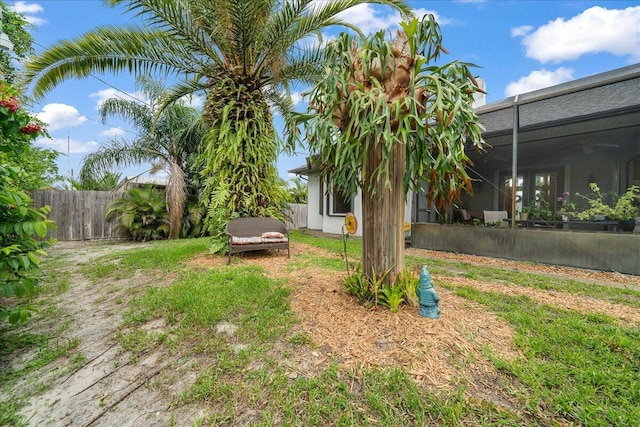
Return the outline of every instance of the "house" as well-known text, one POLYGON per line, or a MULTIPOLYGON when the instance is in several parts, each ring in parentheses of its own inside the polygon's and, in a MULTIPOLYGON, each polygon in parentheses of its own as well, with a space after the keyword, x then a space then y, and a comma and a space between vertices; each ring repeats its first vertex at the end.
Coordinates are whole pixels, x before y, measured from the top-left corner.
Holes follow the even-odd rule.
POLYGON ((163 189, 167 186, 168 182, 168 177, 158 177, 158 178, 142 176, 141 174, 136 176, 128 176, 121 181, 118 185, 113 191, 119 193, 121 193, 133 188, 138 188, 150 186, 156 188, 163 189))
MULTIPOLYGON (((490 147, 484 154, 473 151, 468 153, 474 164, 470 169, 470 175, 475 179, 472 196, 463 196, 461 207, 477 212, 485 210, 506 210, 512 216, 536 199, 545 201, 553 213, 559 209, 558 197, 567 192, 571 202, 581 202, 576 193, 589 194, 589 183, 596 182, 602 191, 622 194, 630 185, 640 185, 640 64, 633 65, 505 99, 476 108, 485 129, 483 136, 490 147)), ((426 209, 426 201, 418 201, 417 209, 426 209)))

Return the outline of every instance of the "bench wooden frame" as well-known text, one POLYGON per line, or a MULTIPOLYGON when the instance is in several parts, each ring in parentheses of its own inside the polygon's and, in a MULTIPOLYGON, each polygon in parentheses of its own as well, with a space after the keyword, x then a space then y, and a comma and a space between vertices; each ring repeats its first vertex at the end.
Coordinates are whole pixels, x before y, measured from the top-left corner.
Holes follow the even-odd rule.
POLYGON ((280 249, 287 249, 287 258, 290 258, 289 231, 283 221, 272 218, 262 217, 249 217, 247 218, 238 218, 230 220, 225 228, 225 232, 229 237, 229 265, 231 262, 233 254, 259 250, 280 249), (233 242, 234 238, 256 238, 257 241, 262 237, 263 233, 280 233, 286 237, 286 241, 279 241, 275 242, 271 241, 246 243, 240 244, 233 242))

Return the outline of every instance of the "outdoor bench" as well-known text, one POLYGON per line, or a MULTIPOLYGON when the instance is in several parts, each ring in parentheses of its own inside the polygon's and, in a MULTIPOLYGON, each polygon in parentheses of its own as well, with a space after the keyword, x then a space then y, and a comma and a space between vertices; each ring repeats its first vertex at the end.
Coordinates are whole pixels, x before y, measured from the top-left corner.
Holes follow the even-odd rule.
POLYGON ((290 257, 289 238, 289 232, 284 222, 273 218, 263 217, 249 217, 247 218, 238 218, 230 220, 226 226, 225 232, 229 237, 229 265, 231 262, 233 254, 259 250, 279 249, 286 249, 288 258, 290 257))

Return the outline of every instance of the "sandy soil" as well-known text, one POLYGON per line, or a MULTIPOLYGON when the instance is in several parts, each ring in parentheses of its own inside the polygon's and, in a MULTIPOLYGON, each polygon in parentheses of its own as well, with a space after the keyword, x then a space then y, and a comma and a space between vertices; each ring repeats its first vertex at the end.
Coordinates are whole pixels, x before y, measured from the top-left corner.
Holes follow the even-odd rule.
MULTIPOLYGON (((444 390, 454 387, 462 380, 468 385, 468 397, 487 400, 508 408, 513 405, 483 351, 487 347, 504 358, 518 358, 521 354, 511 345, 514 333, 510 326, 478 305, 459 297, 436 284, 443 278, 433 275, 441 301, 442 317, 436 321, 419 317, 417 308, 404 307, 396 315, 382 309, 368 310, 346 295, 340 281, 344 274, 305 266, 300 256, 339 257, 305 245, 293 243, 291 260, 279 252, 253 253, 234 259, 234 264, 256 264, 262 266, 270 276, 286 280, 293 290, 292 307, 301 322, 290 332, 304 331, 317 346, 313 351, 304 347, 283 362, 291 378, 314 375, 334 359, 344 367, 356 370, 376 366, 403 366, 419 381, 444 390)), ((159 345, 141 355, 133 355, 123 351, 117 343, 116 337, 127 302, 150 286, 166 285, 171 278, 138 275, 132 279, 111 279, 107 282, 94 283, 81 274, 82 265, 95 263, 100 256, 113 250, 134 249, 141 246, 129 244, 98 245, 86 242, 56 244, 50 253, 54 258, 64 260, 71 278, 70 290, 59 296, 58 304, 66 308, 71 326, 61 340, 79 339, 79 350, 86 358, 84 364, 73 372, 62 371, 64 364, 38 372, 38 377, 26 379, 19 387, 51 379, 55 385, 43 392, 34 391, 32 399, 22 412, 30 419, 30 426, 138 426, 189 425, 203 415, 203 408, 188 406, 172 407, 172 398, 196 378, 188 357, 171 356, 159 345)), ((603 312, 618 318, 622 323, 640 323, 640 310, 560 292, 550 292, 448 276, 446 281, 493 291, 526 295, 535 300, 582 312, 603 312)), ((412 255, 428 258, 449 258, 464 262, 488 264, 498 267, 536 272, 556 277, 568 277, 608 286, 624 286, 640 289, 640 277, 523 263, 409 249, 412 255)), ((227 258, 202 254, 186 264, 194 268, 225 268, 227 258)), ((156 321, 144 326, 149 330, 163 331, 163 322, 156 321)), ((18 363, 28 356, 22 355, 10 363, 18 363)))

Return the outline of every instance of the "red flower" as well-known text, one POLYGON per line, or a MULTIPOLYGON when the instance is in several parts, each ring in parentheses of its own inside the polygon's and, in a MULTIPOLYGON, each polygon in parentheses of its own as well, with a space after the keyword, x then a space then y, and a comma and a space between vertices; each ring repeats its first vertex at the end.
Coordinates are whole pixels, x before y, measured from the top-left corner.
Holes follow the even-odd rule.
POLYGON ((12 112, 12 113, 16 111, 20 108, 20 104, 18 100, 14 95, 10 99, 6 99, 0 100, 0 106, 8 107, 10 112, 12 112))
POLYGON ((35 123, 29 123, 29 124, 21 128, 20 131, 21 133, 29 135, 41 132, 43 130, 41 126, 39 124, 35 123))

